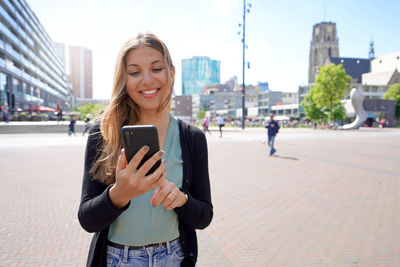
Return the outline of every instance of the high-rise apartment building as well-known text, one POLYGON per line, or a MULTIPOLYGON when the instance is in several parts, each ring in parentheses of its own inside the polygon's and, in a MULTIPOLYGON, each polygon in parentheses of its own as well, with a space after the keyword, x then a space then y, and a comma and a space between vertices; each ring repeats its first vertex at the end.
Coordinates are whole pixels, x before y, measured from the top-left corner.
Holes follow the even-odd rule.
POLYGON ((72 85, 72 89, 75 95, 79 99, 93 99, 93 92, 92 69, 92 51, 86 48, 81 47, 71 46, 69 49, 69 73, 71 80, 72 85))
POLYGON ((203 87, 212 84, 220 84, 220 61, 216 60, 213 60, 208 57, 193 57, 190 59, 182 59, 182 94, 187 95, 200 94, 203 87))
POLYGON ((40 22, 27 3, 23 0, 0 0, 0 105, 8 104, 12 113, 17 110, 26 110, 33 106, 41 105, 53 108, 56 108, 58 104, 64 107, 69 105, 69 93, 63 63, 53 47, 53 43, 51 39, 44 29, 40 22))
POLYGON ((60 58, 64 65, 64 70, 68 76, 67 70, 70 68, 67 66, 67 62, 68 63, 66 59, 67 57, 67 53, 68 53, 66 44, 57 42, 53 42, 53 46, 55 50, 58 54, 60 58))

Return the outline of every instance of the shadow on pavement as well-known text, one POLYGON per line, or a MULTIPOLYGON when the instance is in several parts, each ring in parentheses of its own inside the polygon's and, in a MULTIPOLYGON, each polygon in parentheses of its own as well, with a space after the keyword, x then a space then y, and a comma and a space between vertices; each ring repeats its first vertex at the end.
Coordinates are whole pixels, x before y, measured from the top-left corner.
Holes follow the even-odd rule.
POLYGON ((274 155, 274 157, 285 159, 294 160, 299 160, 299 159, 294 157, 290 157, 284 156, 274 155))

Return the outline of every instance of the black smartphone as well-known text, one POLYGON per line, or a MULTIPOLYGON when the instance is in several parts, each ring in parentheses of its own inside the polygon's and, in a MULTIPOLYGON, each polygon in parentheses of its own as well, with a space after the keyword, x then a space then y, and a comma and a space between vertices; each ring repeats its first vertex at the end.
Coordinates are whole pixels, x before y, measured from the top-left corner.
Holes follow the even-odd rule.
MULTIPOLYGON (((149 146, 149 150, 144 157, 140 163, 137 168, 139 169, 144 163, 156 153, 160 150, 159 144, 157 127, 153 125, 137 125, 133 126, 125 126, 121 128, 121 133, 127 161, 129 163, 135 154, 145 145, 149 146)), ((160 158, 146 174, 147 175, 151 174, 158 168, 161 163, 161 159, 160 158)))

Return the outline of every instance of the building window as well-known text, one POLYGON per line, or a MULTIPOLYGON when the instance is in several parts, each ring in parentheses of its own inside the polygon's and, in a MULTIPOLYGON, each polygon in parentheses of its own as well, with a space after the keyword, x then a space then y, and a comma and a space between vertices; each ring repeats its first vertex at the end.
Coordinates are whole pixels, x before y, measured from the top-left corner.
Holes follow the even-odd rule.
MULTIPOLYGON (((331 57, 331 48, 329 46, 328 51, 328 56, 331 57)), ((329 37, 328 38, 329 40, 329 37)))

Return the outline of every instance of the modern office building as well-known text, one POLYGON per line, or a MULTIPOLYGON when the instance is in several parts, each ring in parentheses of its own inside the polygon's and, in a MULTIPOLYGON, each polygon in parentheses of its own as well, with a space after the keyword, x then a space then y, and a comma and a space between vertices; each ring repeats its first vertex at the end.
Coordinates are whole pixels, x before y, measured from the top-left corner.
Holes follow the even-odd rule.
POLYGON ((268 91, 260 92, 258 95, 258 106, 259 114, 263 116, 267 116, 271 114, 272 114, 271 107, 282 101, 282 92, 280 91, 268 91))
POLYGON ((72 89, 75 95, 79 99, 93 99, 93 92, 92 69, 92 51, 86 48, 73 46, 70 46, 68 50, 69 52, 69 70, 67 71, 70 76, 72 85, 72 89))
POLYGON ((259 82, 258 85, 260 88, 260 92, 264 92, 269 90, 269 83, 267 82, 259 82))
POLYGON ((68 108, 70 104, 70 93, 67 83, 63 63, 53 47, 53 42, 25 0, 0 0, 0 101, 1 105, 8 104, 11 112, 25 110, 38 105, 56 108, 58 104, 64 108, 68 108))
POLYGON ((67 47, 67 46, 65 43, 53 42, 53 46, 55 50, 58 54, 60 58, 64 65, 64 69, 67 75, 68 75, 67 70, 70 68, 67 66, 67 62, 69 61, 66 60, 68 52, 67 47))
POLYGON ((179 96, 174 96, 172 97, 171 106, 171 111, 174 115, 176 117, 190 123, 194 114, 192 114, 192 96, 186 95, 177 95, 179 96))
POLYGON ((242 99, 242 95, 240 91, 214 91, 209 94, 204 94, 200 95, 200 101, 199 105, 198 105, 200 109, 205 108, 206 112, 207 112, 208 116, 215 117, 218 115, 222 115, 226 117, 234 118, 237 117, 237 110, 241 108, 242 99))
POLYGON ((182 59, 182 94, 185 95, 202 94, 202 87, 212 84, 220 84, 220 61, 216 60, 213 60, 208 57, 193 57, 190 59, 182 59))
POLYGON ((298 104, 298 92, 282 92, 282 98, 281 102, 284 104, 298 104))

